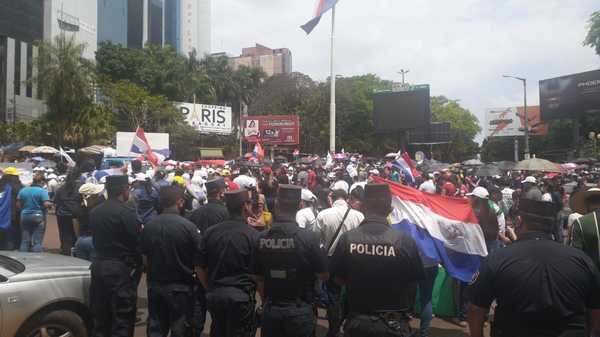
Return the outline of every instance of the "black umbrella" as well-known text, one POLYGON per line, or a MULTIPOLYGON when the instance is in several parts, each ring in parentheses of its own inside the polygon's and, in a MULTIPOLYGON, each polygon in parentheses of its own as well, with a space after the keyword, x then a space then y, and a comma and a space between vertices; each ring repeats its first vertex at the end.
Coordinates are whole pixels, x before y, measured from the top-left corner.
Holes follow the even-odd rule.
POLYGON ((502 175, 502 170, 496 166, 492 164, 487 164, 480 167, 475 171, 475 175, 481 177, 489 177, 498 176, 502 175))

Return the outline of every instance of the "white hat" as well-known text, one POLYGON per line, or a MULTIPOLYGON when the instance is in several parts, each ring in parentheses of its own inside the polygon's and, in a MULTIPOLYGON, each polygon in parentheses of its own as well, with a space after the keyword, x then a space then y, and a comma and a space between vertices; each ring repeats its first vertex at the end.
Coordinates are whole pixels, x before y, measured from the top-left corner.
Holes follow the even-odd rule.
POLYGON ((185 173, 182 175, 183 176, 181 177, 187 181, 189 181, 191 178, 189 174, 190 173, 185 173))
POLYGON ((317 198, 310 190, 306 189, 302 189, 301 194, 301 199, 304 201, 313 201, 317 199, 317 198))
POLYGON ((55 171, 53 170, 55 169, 49 168, 45 171, 48 173, 52 173, 55 171))
POLYGON ((488 199, 489 197, 489 193, 487 189, 483 187, 476 187, 471 193, 467 193, 466 196, 473 196, 477 197, 481 199, 488 199))
POLYGON ((174 170, 174 166, 170 165, 168 165, 164 168, 168 171, 172 171, 174 170))
POLYGON ((533 183, 533 184, 537 183, 537 182, 536 178, 532 176, 529 176, 525 178, 526 179, 521 182, 522 183, 533 183))
POLYGON ((147 181, 147 177, 148 178, 146 174, 142 173, 137 173, 135 176, 135 181, 142 182, 143 182, 147 181))
POLYGON ((58 179, 57 175, 53 173, 50 173, 47 177, 47 179, 58 179))
POLYGON ((44 171, 46 170, 42 167, 37 167, 33 168, 33 171, 44 171))
POLYGON ((104 177, 101 177, 99 182, 101 183, 99 184, 105 184, 106 182, 107 176, 102 176, 104 177))
POLYGON ((82 185, 79 189, 79 193, 85 196, 96 195, 101 193, 104 189, 104 184, 99 184, 87 183, 82 185))

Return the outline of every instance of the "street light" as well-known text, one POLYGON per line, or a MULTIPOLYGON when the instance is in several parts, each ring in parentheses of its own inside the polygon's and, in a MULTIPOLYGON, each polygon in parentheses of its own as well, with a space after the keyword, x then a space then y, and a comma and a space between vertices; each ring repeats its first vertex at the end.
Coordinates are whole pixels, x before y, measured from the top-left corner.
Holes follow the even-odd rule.
POLYGON ((505 78, 510 78, 518 80, 522 82, 523 83, 524 97, 524 129, 525 145, 524 143, 525 148, 524 151, 525 159, 529 159, 530 157, 529 138, 529 125, 527 109, 527 97, 526 84, 527 80, 524 78, 508 75, 501 75, 505 78))

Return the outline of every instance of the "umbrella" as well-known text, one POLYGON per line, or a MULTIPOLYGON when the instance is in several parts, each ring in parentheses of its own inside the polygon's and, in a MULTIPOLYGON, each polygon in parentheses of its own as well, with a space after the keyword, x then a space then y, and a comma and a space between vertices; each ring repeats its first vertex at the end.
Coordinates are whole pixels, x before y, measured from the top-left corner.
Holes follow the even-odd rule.
POLYGON ((514 170, 529 171, 552 172, 563 173, 567 171, 558 164, 549 161, 544 159, 536 158, 530 158, 532 159, 527 159, 519 162, 514 168, 514 170))
POLYGON ((578 165, 574 163, 566 163, 561 165, 564 169, 569 170, 574 170, 578 168, 578 165))
POLYGON ((484 164, 478 159, 472 159, 468 160, 461 163, 465 166, 481 166, 484 164))
POLYGON ((79 149, 78 151, 83 153, 97 155, 101 155, 105 152, 103 152, 106 147, 107 146, 97 145, 93 145, 91 146, 79 149))
POLYGON ((36 154, 54 154, 59 152, 58 150, 52 147, 48 146, 41 146, 32 150, 31 153, 36 154))
POLYGON ((487 164, 482 166, 481 166, 476 170, 475 175, 481 177, 489 177, 498 176, 502 175, 502 171, 500 168, 493 164, 487 164))
POLYGON ((45 160, 43 157, 37 156, 32 158, 31 159, 35 161, 41 162, 45 160))
POLYGON ((28 145, 26 146, 20 147, 18 151, 21 152, 26 152, 30 153, 38 146, 28 145))

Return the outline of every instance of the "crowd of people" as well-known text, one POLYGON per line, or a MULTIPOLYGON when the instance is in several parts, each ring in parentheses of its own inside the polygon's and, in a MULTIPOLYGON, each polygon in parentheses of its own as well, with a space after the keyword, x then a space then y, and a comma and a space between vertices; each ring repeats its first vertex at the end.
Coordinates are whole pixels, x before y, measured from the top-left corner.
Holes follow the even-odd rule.
POLYGON ((502 176, 478 177, 470 169, 450 169, 413 175, 390 161, 370 162, 349 155, 345 160, 316 165, 308 163, 234 164, 221 167, 197 166, 144 169, 140 160, 123 167, 118 175, 105 174, 90 163, 70 168, 60 180, 53 171, 37 169, 30 186, 22 186, 16 168, 4 168, 0 182, 1 191, 10 193, 13 201, 6 227, 0 229, 1 249, 41 252, 49 208, 56 214, 60 239, 60 253, 92 261, 91 307, 94 317, 94 336, 132 336, 136 317, 137 287, 145 272, 148 288, 147 336, 201 336, 208 311, 211 315, 211 336, 254 336, 259 324, 263 336, 314 336, 316 325, 316 306, 327 308, 328 337, 338 336, 342 330, 345 336, 409 336, 416 287, 419 291, 420 323, 419 336, 428 337, 432 318, 432 293, 440 262, 421 254, 413 238, 388 226, 392 198, 388 185, 371 183, 374 176, 414 187, 425 193, 469 199, 485 240, 488 256, 484 258, 477 278, 470 284, 457 281, 457 325, 470 326, 472 336, 481 336, 484 321, 494 316, 495 336, 558 336, 566 332, 597 333, 600 325, 599 237, 596 210, 600 209, 600 189, 592 186, 589 177, 579 172, 569 175, 506 171, 502 176))

